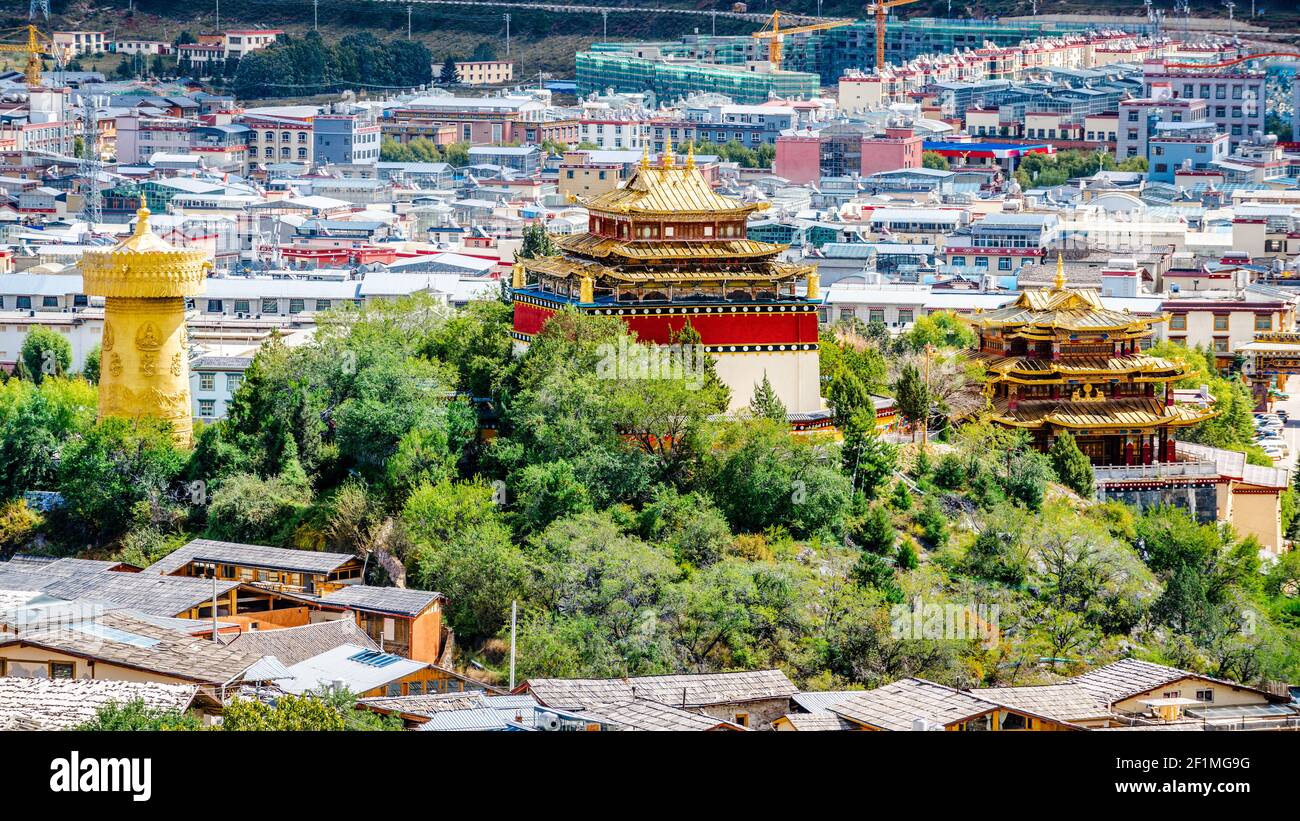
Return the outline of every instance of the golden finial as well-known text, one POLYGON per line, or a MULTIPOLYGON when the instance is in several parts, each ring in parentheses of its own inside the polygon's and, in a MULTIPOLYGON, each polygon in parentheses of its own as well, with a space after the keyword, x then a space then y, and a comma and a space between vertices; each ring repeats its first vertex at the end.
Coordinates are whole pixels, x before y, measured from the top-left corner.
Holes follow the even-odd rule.
POLYGON ((151 213, 147 206, 145 194, 141 194, 140 199, 140 206, 137 212, 137 225, 135 231, 136 235, 143 235, 149 231, 149 225, 148 221, 151 213))
POLYGON ((661 157, 661 168, 671 168, 675 166, 675 156, 671 141, 671 137, 668 129, 665 129, 665 135, 664 150, 661 157))
POLYGON ((1063 254, 1058 250, 1057 271, 1054 283, 1055 290, 1064 290, 1066 286, 1066 280, 1063 261, 1063 254))
POLYGON ((649 144, 647 141, 643 147, 643 156, 640 162, 640 169, 648 169, 650 165, 649 152, 649 144))
POLYGON ((694 170, 696 166, 694 151, 694 145, 691 141, 688 145, 688 149, 686 165, 686 170, 694 170))

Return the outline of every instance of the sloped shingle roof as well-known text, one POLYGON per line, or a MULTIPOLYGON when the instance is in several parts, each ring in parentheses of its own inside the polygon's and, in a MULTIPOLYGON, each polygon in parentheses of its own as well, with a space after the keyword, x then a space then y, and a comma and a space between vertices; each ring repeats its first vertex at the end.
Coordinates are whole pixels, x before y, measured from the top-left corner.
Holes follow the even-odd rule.
POLYGON ((708 674, 688 674, 612 679, 536 679, 525 682, 520 689, 530 692, 544 705, 562 709, 571 709, 597 704, 619 703, 636 699, 649 699, 673 706, 693 707, 793 697, 798 691, 781 670, 772 670, 708 674))
POLYGON ((379 646, 350 618, 341 618, 300 626, 275 629, 242 632, 227 642, 227 646, 260 656, 274 656, 288 667, 345 644, 379 651, 379 646))
POLYGON ((125 704, 138 699, 154 710, 187 709, 193 701, 197 688, 190 685, 181 685, 96 679, 59 679, 0 677, 0 730, 19 729, 66 730, 92 719, 99 708, 111 703, 125 704))

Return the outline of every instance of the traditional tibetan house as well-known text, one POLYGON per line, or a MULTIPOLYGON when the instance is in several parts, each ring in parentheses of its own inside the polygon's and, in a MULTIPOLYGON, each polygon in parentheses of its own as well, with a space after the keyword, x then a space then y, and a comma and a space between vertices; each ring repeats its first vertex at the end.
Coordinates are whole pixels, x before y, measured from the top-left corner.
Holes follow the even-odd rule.
POLYGON ((1096 289, 1067 289, 1062 264, 1058 259, 1058 275, 1052 288, 1026 290, 1013 303, 993 310, 960 315, 979 335, 975 356, 987 370, 986 390, 995 423, 1028 431, 1037 447, 1046 451, 1060 433, 1069 432, 1096 466, 1132 466, 1174 462, 1176 458, 1175 431, 1210 418, 1215 412, 1193 404, 1176 404, 1170 384, 1185 376, 1181 365, 1140 352, 1140 342, 1151 335, 1151 324, 1165 320, 1164 316, 1144 317, 1105 308, 1096 289))
POLYGON ((715 193, 695 164, 693 153, 679 166, 669 145, 657 165, 652 165, 647 153, 625 186, 579 201, 589 209, 588 231, 558 239, 559 255, 519 261, 514 270, 514 337, 527 344, 554 313, 570 305, 584 312, 619 316, 641 341, 665 345, 676 343, 688 323, 698 333, 707 353, 715 358, 718 376, 731 388, 732 410, 746 406, 765 375, 792 415, 825 413, 819 390, 817 309, 820 304, 816 267, 776 260, 787 247, 747 238, 746 219, 766 204, 747 204, 715 193))

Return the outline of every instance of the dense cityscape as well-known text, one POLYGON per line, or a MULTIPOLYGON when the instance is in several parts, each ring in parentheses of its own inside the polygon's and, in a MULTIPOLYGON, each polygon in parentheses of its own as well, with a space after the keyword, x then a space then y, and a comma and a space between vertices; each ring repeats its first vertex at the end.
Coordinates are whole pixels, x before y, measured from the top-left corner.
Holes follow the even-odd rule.
POLYGON ((1262 10, 1156 1, 1126 15, 933 13, 890 0, 839 18, 817 4, 589 7, 529 3, 359 4, 352 25, 318 1, 278 28, 239 1, 181 20, 150 3, 29 0, 0 23, 0 158, 0 730, 699 731, 1235 731, 1300 729, 1300 445, 1288 377, 1300 373, 1300 44, 1262 10), (562 71, 536 46, 538 10, 597 32, 567 50, 562 71), (441 13, 499 33, 435 39, 441 13), (660 38, 626 36, 625 17, 664 19, 660 38))

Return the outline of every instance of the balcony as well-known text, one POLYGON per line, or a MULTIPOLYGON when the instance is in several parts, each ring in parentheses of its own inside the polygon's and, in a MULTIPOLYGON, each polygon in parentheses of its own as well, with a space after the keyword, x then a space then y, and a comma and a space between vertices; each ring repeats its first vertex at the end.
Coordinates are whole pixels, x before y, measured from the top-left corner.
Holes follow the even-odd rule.
POLYGON ((1097 484, 1102 485, 1116 483, 1154 481, 1166 481, 1170 482, 1215 479, 1219 476, 1215 463, 1207 461, 1180 461, 1169 463, 1158 463, 1147 465, 1122 465, 1094 466, 1094 474, 1097 484))

